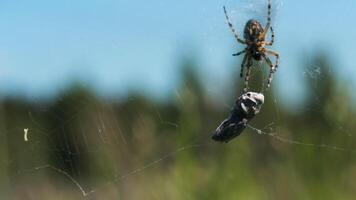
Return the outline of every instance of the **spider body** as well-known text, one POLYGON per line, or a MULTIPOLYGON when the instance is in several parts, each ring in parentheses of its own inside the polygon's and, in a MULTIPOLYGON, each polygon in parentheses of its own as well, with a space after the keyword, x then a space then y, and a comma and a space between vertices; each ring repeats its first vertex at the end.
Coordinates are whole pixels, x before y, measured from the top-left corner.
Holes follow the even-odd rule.
POLYGON ((262 26, 257 20, 251 19, 246 24, 244 30, 244 38, 246 43, 251 45, 249 45, 246 49, 253 59, 258 61, 262 60, 262 56, 261 52, 265 46, 262 37, 263 39, 264 30, 262 26))
POLYGON ((262 26, 257 20, 251 19, 246 23, 244 30, 244 38, 246 42, 252 42, 262 41, 261 38, 263 38, 264 30, 262 26))
POLYGON ((226 19, 230 28, 234 35, 237 42, 246 45, 246 47, 243 51, 233 54, 233 56, 238 56, 245 53, 241 66, 240 77, 243 77, 243 71, 245 66, 247 69, 245 76, 245 85, 244 89, 246 93, 248 90, 248 83, 250 76, 250 69, 252 65, 252 59, 258 61, 265 60, 270 68, 269 79, 268 77, 267 87, 271 87, 270 86, 272 79, 274 73, 278 67, 279 61, 279 54, 276 52, 264 47, 273 45, 274 39, 274 31, 270 25, 271 21, 271 0, 268 0, 268 8, 267 23, 264 28, 258 20, 250 19, 246 24, 244 30, 244 40, 239 37, 232 24, 224 7, 223 6, 226 19), (276 63, 272 65, 272 62, 267 55, 269 54, 276 56, 276 63), (270 36, 272 37, 271 41, 266 41, 266 37, 268 30, 271 30, 272 35, 270 36))

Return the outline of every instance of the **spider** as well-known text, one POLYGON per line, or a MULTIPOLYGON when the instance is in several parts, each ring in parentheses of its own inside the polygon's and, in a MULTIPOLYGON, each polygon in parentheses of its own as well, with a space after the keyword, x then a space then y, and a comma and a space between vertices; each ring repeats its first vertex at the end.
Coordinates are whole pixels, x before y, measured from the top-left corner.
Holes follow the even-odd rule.
POLYGON ((251 19, 247 22, 244 28, 244 41, 239 37, 232 24, 227 13, 225 6, 223 7, 226 19, 229 26, 234 36, 238 43, 245 44, 246 48, 242 51, 231 55, 238 56, 245 53, 241 66, 240 77, 243 78, 243 71, 246 65, 247 69, 245 76, 245 84, 244 91, 247 92, 248 90, 248 82, 250 78, 250 69, 252 65, 252 59, 258 61, 262 60, 262 58, 266 61, 270 68, 269 79, 268 77, 267 87, 270 87, 271 82, 273 77, 273 73, 277 70, 279 62, 279 53, 266 48, 264 46, 272 46, 274 42, 274 33, 273 29, 271 25, 271 0, 268 0, 268 8, 267 23, 264 29, 261 24, 257 20, 251 19), (276 56, 276 62, 274 66, 271 61, 267 55, 270 54, 276 56), (266 36, 269 29, 271 30, 271 41, 266 41, 266 36))

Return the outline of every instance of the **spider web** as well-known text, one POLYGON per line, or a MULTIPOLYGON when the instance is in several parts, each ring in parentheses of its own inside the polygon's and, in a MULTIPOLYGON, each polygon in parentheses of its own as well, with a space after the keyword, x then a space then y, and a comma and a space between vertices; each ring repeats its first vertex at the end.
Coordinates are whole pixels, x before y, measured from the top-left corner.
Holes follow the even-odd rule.
MULTIPOLYGON (((260 141, 270 141, 270 148, 279 149, 291 148, 295 146, 313 149, 324 149, 334 152, 356 153, 351 144, 347 144, 344 140, 353 141, 353 135, 348 127, 342 120, 348 117, 343 116, 331 120, 331 125, 343 134, 337 136, 341 141, 329 141, 323 142, 322 136, 319 143, 305 141, 287 131, 288 127, 283 120, 281 112, 282 107, 279 99, 281 95, 275 93, 270 89, 266 90, 265 81, 268 68, 261 63, 255 63, 256 66, 251 78, 257 80, 256 86, 258 90, 266 95, 267 101, 271 102, 272 106, 264 105, 273 111, 263 110, 248 127, 244 134, 227 145, 213 143, 210 139, 211 133, 228 112, 229 108, 223 109, 216 107, 224 112, 213 112, 217 116, 194 116, 193 112, 199 112, 201 102, 210 106, 210 102, 203 101, 196 93, 203 89, 194 86, 194 80, 181 88, 177 89, 173 105, 168 104, 158 108, 156 104, 140 97, 133 97, 118 103, 114 101, 98 99, 80 90, 74 91, 72 96, 62 96, 55 105, 39 101, 17 108, 6 105, 7 109, 19 109, 18 113, 22 113, 2 128, 2 137, 7 137, 9 141, 16 141, 13 146, 21 145, 20 150, 12 153, 16 156, 0 161, 1 165, 11 169, 11 176, 19 178, 18 184, 26 189, 14 188, 20 191, 15 197, 19 199, 32 198, 35 193, 45 195, 48 189, 48 195, 55 193, 56 186, 71 194, 72 199, 79 196, 89 198, 102 197, 113 198, 117 196, 130 199, 139 198, 133 194, 138 187, 148 187, 142 194, 147 194, 152 190, 162 187, 161 183, 173 184, 183 188, 186 183, 182 183, 178 176, 184 175, 189 176, 193 173, 191 168, 197 167, 204 172, 204 167, 213 162, 218 162, 220 157, 225 157, 222 153, 232 154, 237 149, 241 154, 247 149, 246 144, 252 143, 258 146, 260 141), (176 178, 176 182, 164 181, 164 176, 176 178), (189 167, 174 167, 183 163, 189 167), (201 125, 197 125, 191 121, 201 121, 201 125), (170 113, 181 113, 178 118, 170 113), (150 181, 155 177, 162 182, 150 181), (174 170, 182 170, 181 174, 174 170), (267 116, 263 113, 274 114, 267 116), (265 137, 260 136, 269 136, 271 140, 265 137)), ((306 81, 312 81, 309 88, 312 95, 307 101, 314 101, 316 106, 323 104, 325 96, 318 91, 323 88, 320 84, 323 78, 327 77, 325 70, 320 64, 309 65, 299 76, 306 81)), ((313 113, 320 114, 323 110, 318 107, 308 107, 304 110, 306 114, 313 113)), ((273 88, 279 81, 274 80, 273 88)), ((231 99, 225 104, 232 105, 231 99)), ((313 123, 311 119, 303 123, 313 123)), ((10 146, 7 151, 14 151, 10 146)), ((248 8, 254 9, 257 7, 253 6, 248 8)), ((292 130, 298 129, 292 126, 292 130)))
MULTIPOLYGON (((13 158, 9 158, 8 162, 2 161, 2 166, 13 169, 8 172, 22 181, 16 184, 27 185, 29 180, 38 179, 50 185, 52 181, 46 179, 54 176, 59 185, 64 184, 75 187, 84 197, 95 194, 99 191, 119 187, 121 181, 150 168, 158 164, 167 165, 174 160, 174 156, 181 152, 206 146, 210 135, 198 134, 185 139, 178 121, 167 120, 166 111, 156 107, 150 100, 133 95, 132 99, 123 100, 125 105, 116 104, 111 101, 97 99, 80 86, 79 88, 62 96, 55 104, 47 104, 42 101, 34 102, 15 111, 8 112, 14 114, 22 113, 14 121, 6 125, 13 127, 2 131, 2 135, 8 137, 10 141, 21 144, 21 150, 14 152, 13 158), (161 133, 156 133, 151 126, 157 126, 161 133), (96 176, 98 180, 92 181, 88 176, 96 176), (100 162, 105 162, 109 166, 101 166, 100 162), (131 127, 125 127, 122 123, 127 123, 131 127), (91 157, 100 157, 97 161, 91 157), (102 171, 97 169, 102 167, 102 171), (144 104, 148 104, 147 108, 144 104)), ((44 188, 38 185, 33 188, 29 186, 23 187, 37 194, 36 187, 44 188)), ((161 105, 165 109, 177 109, 172 105, 161 105)), ((182 95, 177 91, 178 104, 182 95)), ((12 109, 5 103, 4 107, 10 110, 12 109)), ((18 148, 14 147, 8 147, 11 151, 18 148)), ((24 189, 23 194, 31 193, 24 189)), ((22 199, 21 192, 17 197, 22 199)), ((55 188, 47 187, 48 191, 55 188)))
MULTIPOLYGON (((69 193, 79 193, 84 197, 91 197, 100 195, 115 188, 126 188, 126 180, 131 182, 146 176, 151 176, 168 167, 174 165, 175 160, 182 154, 192 151, 198 154, 209 152, 213 149, 224 148, 223 144, 216 144, 210 140, 211 133, 219 123, 212 124, 207 130, 185 138, 183 131, 182 122, 166 118, 166 114, 156 108, 146 112, 138 110, 133 111, 133 118, 140 119, 142 112, 152 116, 154 121, 163 127, 177 131, 174 135, 164 136, 160 135, 150 135, 154 138, 147 138, 147 126, 151 125, 144 119, 133 123, 142 126, 145 133, 130 138, 130 134, 125 133, 125 129, 120 124, 121 118, 114 114, 117 108, 110 101, 100 106, 98 101, 93 103, 90 97, 78 98, 71 97, 69 101, 76 109, 66 118, 61 117, 63 110, 59 109, 54 112, 47 110, 38 112, 29 110, 21 121, 29 121, 28 125, 15 126, 14 130, 6 130, 6 134, 17 135, 18 139, 24 141, 21 150, 22 157, 31 157, 33 161, 17 165, 16 172, 18 177, 28 176, 29 179, 43 179, 54 176, 68 186, 76 189, 69 193), (115 162, 109 168, 111 172, 100 172, 99 175, 105 177, 98 181, 87 180, 82 176, 88 176, 78 160, 86 160, 88 156, 111 156, 107 159, 115 160, 116 154, 121 156, 125 163, 115 162), (43 127, 39 121, 41 114, 52 115, 56 122, 61 121, 61 126, 56 126, 52 129, 43 127), (88 115, 88 109, 95 119, 89 119, 89 123, 94 127, 79 127, 80 136, 70 136, 72 129, 79 123, 88 123, 82 118, 88 115), (51 153, 59 162, 49 162, 45 155, 51 153), (180 141, 180 142, 168 145, 160 142, 165 140, 180 141), (167 145, 163 151, 156 151, 154 146, 160 146, 167 145), (153 143, 148 147, 144 147, 143 143, 153 143), (63 143, 55 142, 61 138, 63 143), (23 131, 24 127, 28 128, 27 132, 23 131), (135 176, 141 174, 143 176, 135 176)), ((356 149, 345 147, 343 143, 339 146, 328 143, 316 143, 293 139, 292 135, 285 135, 279 109, 281 105, 271 90, 264 91, 266 96, 272 96, 274 114, 273 119, 263 116, 263 108, 260 114, 256 116, 256 122, 250 124, 244 134, 228 144, 240 143, 235 140, 245 140, 241 137, 249 137, 260 140, 269 140, 265 136, 271 137, 273 146, 282 146, 289 145, 315 149, 323 149, 340 152, 356 153, 356 149), (264 127, 258 124, 269 122, 264 127), (277 141, 282 144, 277 144, 272 141, 277 141), (257 138, 250 134, 257 134, 257 138), (259 122, 262 118, 271 120, 263 120, 259 122)), ((313 90, 318 90, 318 82, 323 75, 319 66, 311 66, 302 73, 303 77, 316 81, 313 86, 313 90)), ((267 77, 258 78, 259 75, 267 74, 266 66, 261 65, 251 76, 259 81, 265 82, 267 77)), ((343 128, 342 123, 334 121, 334 126, 338 127, 341 133, 346 133, 342 137, 349 139, 353 136, 349 130, 343 128)), ((320 103, 320 96, 314 93, 312 100, 320 103)), ((177 92, 177 99, 182 98, 184 91, 177 92)), ((13 166, 11 158, 7 163, 1 163, 7 166, 13 166)), ((140 107, 140 102, 134 102, 132 107, 140 107)), ((85 164, 100 166, 94 162, 85 164)), ((130 118, 127 110, 123 112, 130 118)), ((320 111, 316 108, 311 109, 315 111, 320 111)), ((263 84, 260 88, 265 87, 263 84)))

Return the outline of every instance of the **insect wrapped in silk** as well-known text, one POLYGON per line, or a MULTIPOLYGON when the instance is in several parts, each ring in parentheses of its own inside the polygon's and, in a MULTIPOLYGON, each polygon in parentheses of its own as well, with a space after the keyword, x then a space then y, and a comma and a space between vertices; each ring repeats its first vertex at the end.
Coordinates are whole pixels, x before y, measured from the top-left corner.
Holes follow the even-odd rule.
POLYGON ((261 109, 262 105, 264 102, 264 95, 259 93, 252 92, 248 92, 241 95, 237 100, 235 104, 230 112, 230 116, 222 122, 216 130, 212 137, 213 140, 221 142, 228 142, 234 138, 240 135, 247 126, 248 123, 258 114, 261 109))

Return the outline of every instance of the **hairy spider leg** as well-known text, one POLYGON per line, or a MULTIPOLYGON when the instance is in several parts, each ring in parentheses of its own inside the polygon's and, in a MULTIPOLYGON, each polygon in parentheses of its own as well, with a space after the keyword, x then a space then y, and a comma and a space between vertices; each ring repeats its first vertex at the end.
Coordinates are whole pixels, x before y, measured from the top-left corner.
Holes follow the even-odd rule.
POLYGON ((275 34, 273 29, 271 25, 270 29, 271 31, 271 41, 270 42, 266 42, 266 45, 272 46, 274 42, 275 34))
POLYGON ((237 56, 241 55, 241 54, 246 52, 246 49, 244 50, 234 54, 231 55, 233 56, 237 56))
POLYGON ((251 70, 252 62, 251 56, 248 56, 247 67, 247 69, 245 77, 245 85, 244 92, 247 92, 248 90, 248 83, 250 78, 250 74, 251 70))
POLYGON ((265 52, 273 55, 276 57, 276 62, 274 67, 274 71, 276 71, 279 65, 279 53, 278 53, 274 51, 269 49, 265 49, 265 52))
POLYGON ((268 79, 267 83, 267 87, 270 87, 270 85, 272 81, 273 77, 273 73, 275 72, 274 67, 270 59, 265 55, 263 55, 263 56, 270 68, 269 78, 268 79))
POLYGON ((264 34, 263 35, 265 36, 267 32, 270 27, 271 21, 271 0, 268 0, 268 12, 267 19, 267 23, 264 30, 264 34))
POLYGON ((243 73, 244 67, 246 63, 247 59, 249 56, 249 54, 245 54, 243 60, 241 64, 240 77, 242 78, 243 77, 243 73))
POLYGON ((234 35, 235 39, 236 37, 237 42, 244 44, 246 44, 245 41, 244 41, 239 37, 232 24, 227 13, 225 6, 223 7, 226 19, 231 30, 234 35))

